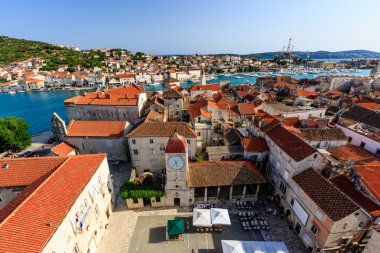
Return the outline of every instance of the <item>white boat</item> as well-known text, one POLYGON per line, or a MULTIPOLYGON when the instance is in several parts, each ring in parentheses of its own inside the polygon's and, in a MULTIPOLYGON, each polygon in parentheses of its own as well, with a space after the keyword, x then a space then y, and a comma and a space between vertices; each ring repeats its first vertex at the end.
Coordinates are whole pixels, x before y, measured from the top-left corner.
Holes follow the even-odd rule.
POLYGON ((8 93, 11 94, 15 94, 17 92, 14 90, 9 90, 8 93))
POLYGON ((235 76, 235 78, 240 79, 244 78, 241 76, 235 76))
POLYGON ((152 82, 154 83, 150 83, 149 86, 158 86, 162 84, 158 82, 152 82))
POLYGON ((16 92, 21 93, 25 93, 25 91, 23 90, 19 90, 16 92))

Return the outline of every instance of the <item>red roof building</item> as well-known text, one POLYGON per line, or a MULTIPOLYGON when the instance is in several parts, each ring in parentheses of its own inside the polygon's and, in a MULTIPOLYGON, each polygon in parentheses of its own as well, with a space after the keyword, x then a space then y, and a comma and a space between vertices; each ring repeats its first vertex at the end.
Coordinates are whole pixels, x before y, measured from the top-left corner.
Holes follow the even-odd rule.
POLYGON ((170 137, 165 149, 165 153, 186 153, 187 144, 186 139, 182 136, 181 136, 176 133, 175 132, 174 136, 170 137))
POLYGON ((94 137, 122 137, 125 135, 125 131, 129 123, 125 121, 83 121, 71 120, 67 127, 67 136, 72 137, 81 137, 85 136, 94 137))
MULTIPOLYGON (((11 172, 17 170, 19 171, 18 175, 22 176, 22 169, 29 166, 34 165, 34 169, 41 167, 45 168, 47 172, 34 181, 0 211, 0 252, 25 253, 35 253, 44 251, 51 241, 66 241, 68 237, 62 238, 55 237, 55 233, 63 226, 69 225, 74 231, 72 237, 76 237, 75 227, 70 226, 70 222, 75 222, 75 210, 71 210, 80 196, 87 186, 94 175, 99 169, 102 163, 106 161, 106 154, 98 154, 94 155, 85 155, 65 157, 21 158, 17 159, 3 159, 1 163, 9 163, 10 165, 7 171, 11 172)), ((65 251, 73 249, 55 248, 56 252, 59 250, 65 251)), ((55 251, 50 249, 55 245, 50 245, 49 252, 55 251)), ((108 197, 101 201, 110 201, 108 197)), ((81 248, 80 253, 88 249, 81 248)), ((92 226, 98 226, 98 224, 92 223, 92 226)), ((87 241, 84 247, 88 247, 87 241)), ((57 232, 57 236, 62 235, 57 232)))

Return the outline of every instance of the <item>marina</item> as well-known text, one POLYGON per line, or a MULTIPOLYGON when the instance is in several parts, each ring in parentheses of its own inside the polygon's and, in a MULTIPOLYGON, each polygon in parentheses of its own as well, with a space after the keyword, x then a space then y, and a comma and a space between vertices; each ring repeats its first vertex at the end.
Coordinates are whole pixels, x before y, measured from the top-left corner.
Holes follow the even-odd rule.
MULTIPOLYGON (((0 94, 0 117, 13 116, 25 118, 30 125, 29 133, 34 134, 50 130, 50 119, 53 113, 56 112, 66 121, 67 121, 66 113, 64 108, 63 101, 67 98, 83 94, 85 91, 76 90, 74 91, 65 91, 27 92, 23 93, 17 92, 0 94)), ((222 81, 230 81, 231 85, 246 84, 255 84, 257 77, 269 75, 272 76, 277 76, 273 73, 261 73, 232 75, 231 74, 219 75, 215 75, 215 79, 209 80, 206 83, 216 83, 222 81)), ((294 79, 310 78, 314 78, 320 75, 325 75, 334 73, 334 75, 345 75, 368 76, 371 70, 365 69, 352 72, 326 72, 302 74, 297 74, 291 75, 294 79)), ((149 85, 145 85, 145 90, 148 91, 163 90, 163 85, 157 82, 149 85)), ((182 88, 186 88, 198 84, 198 82, 189 81, 181 83, 182 88)))

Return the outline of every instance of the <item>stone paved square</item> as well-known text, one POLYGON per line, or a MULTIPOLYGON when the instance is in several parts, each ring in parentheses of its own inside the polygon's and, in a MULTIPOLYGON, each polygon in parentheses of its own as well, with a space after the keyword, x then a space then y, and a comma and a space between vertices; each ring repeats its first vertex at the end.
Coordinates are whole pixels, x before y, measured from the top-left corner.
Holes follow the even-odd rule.
MULTIPOLYGON (((242 229, 241 223, 236 214, 231 214, 232 227, 224 227, 222 233, 197 233, 193 227, 183 235, 182 241, 166 241, 166 226, 168 220, 176 218, 183 218, 192 224, 192 216, 190 212, 176 209, 160 210, 130 211, 123 208, 120 210, 116 211, 110 221, 111 225, 100 245, 97 252, 118 252, 133 253, 137 252, 141 253, 160 252, 180 253, 189 252, 194 248, 196 252, 203 253, 211 253, 222 252, 221 244, 221 240, 262 240, 261 232, 247 232, 242 229)), ((289 229, 286 219, 281 220, 278 216, 274 216, 265 214, 264 216, 271 226, 272 241, 284 241, 290 252, 302 253, 307 252, 295 231, 289 229)))

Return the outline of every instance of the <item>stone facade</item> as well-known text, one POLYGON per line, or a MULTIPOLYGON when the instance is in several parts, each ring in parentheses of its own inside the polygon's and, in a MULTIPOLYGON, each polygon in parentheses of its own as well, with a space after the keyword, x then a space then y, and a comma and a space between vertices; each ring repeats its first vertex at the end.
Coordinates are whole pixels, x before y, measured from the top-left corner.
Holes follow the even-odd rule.
POLYGON ((187 185, 188 175, 188 164, 187 153, 171 153, 169 154, 165 153, 166 174, 166 178, 165 195, 166 199, 174 202, 174 204, 179 204, 181 206, 188 206, 194 204, 194 189, 189 189, 187 185), (169 159, 173 157, 181 157, 184 163, 181 169, 176 169, 171 167, 169 163, 169 159), (176 203, 175 199, 178 199, 178 202, 176 203))
MULTIPOLYGON (((80 154, 87 154, 108 153, 108 160, 113 160, 128 161, 128 152, 127 141, 124 136, 120 137, 85 137, 87 136, 79 137, 74 137, 66 136, 64 140, 67 143, 73 146, 77 149, 80 154)), ((127 134, 128 130, 124 133, 127 134)))
MULTIPOLYGON (((133 138, 128 138, 128 144, 133 168, 134 166, 139 173, 146 171, 149 171, 153 173, 162 173, 166 165, 165 158, 164 154, 166 145, 170 137, 135 137, 133 138)), ((196 153, 196 138, 187 138, 188 146, 189 147, 188 156, 190 158, 194 158, 196 153)))
POLYGON ((137 105, 130 105, 126 106, 122 105, 106 105, 98 104, 94 105, 90 104, 81 104, 70 102, 65 101, 64 105, 66 110, 67 115, 69 120, 73 119, 78 120, 90 120, 99 121, 103 120, 112 121, 125 121, 134 122, 142 116, 143 110, 144 105, 147 99, 146 93, 136 94, 137 105))

